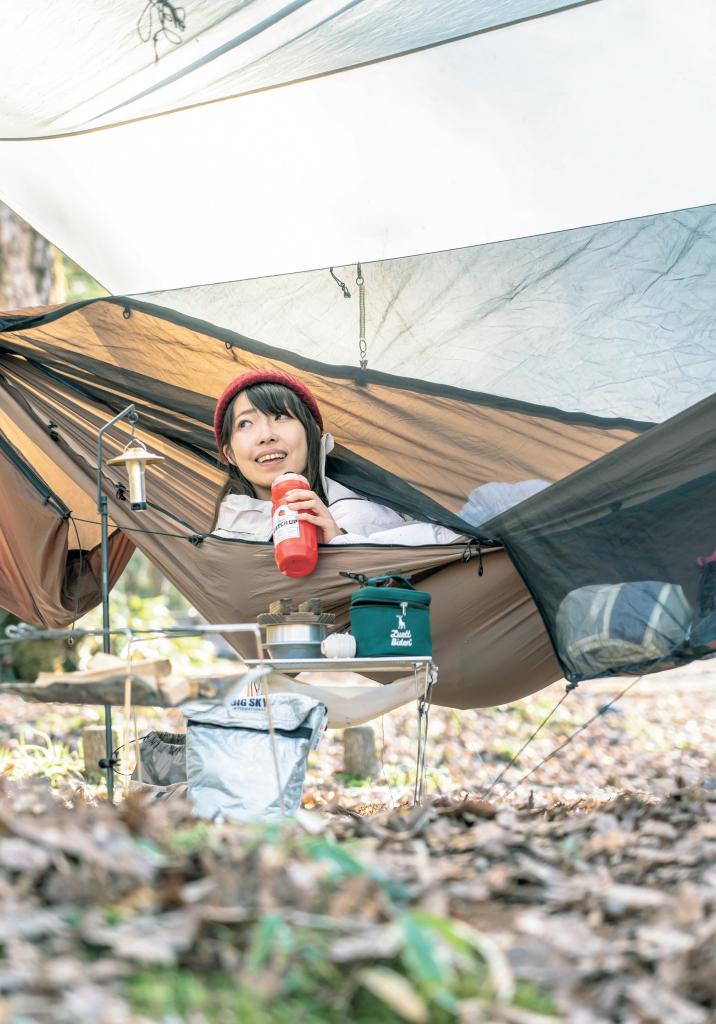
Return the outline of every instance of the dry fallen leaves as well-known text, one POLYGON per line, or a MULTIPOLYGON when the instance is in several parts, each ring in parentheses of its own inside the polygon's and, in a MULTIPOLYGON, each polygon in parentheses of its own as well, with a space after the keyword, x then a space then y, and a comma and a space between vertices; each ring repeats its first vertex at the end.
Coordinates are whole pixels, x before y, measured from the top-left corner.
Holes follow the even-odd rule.
MULTIPOLYGON (((492 978, 492 993, 458 1003, 456 1021, 541 1024, 561 1018, 511 1003, 513 987, 528 986, 549 995, 554 1011, 571 1024, 704 1024, 716 1018, 716 770, 713 759, 716 713, 709 694, 686 693, 677 698, 663 689, 650 704, 640 697, 628 711, 611 712, 511 796, 498 786, 487 801, 481 796, 510 754, 494 755, 497 734, 518 749, 533 720, 518 711, 435 713, 430 751, 433 794, 420 809, 409 807, 409 780, 394 780, 410 761, 410 721, 387 738, 384 756, 394 781, 355 789, 335 781, 341 751, 329 742, 310 772, 305 809, 281 837, 245 826, 197 824, 181 794, 166 802, 137 794, 115 809, 75 784, 52 791, 45 780, 4 781, 0 789, 0 1021, 133 1022, 124 986, 128 973, 161 965, 244 974, 263 922, 325 936, 329 959, 407 1020, 430 1020, 423 992, 394 966, 403 941, 397 924, 403 911, 459 923, 454 937, 476 952, 492 978), (674 746, 683 734, 689 745, 674 746)), ((537 762, 605 698, 588 696, 528 751, 513 771, 518 774, 537 762)), ((270 990, 281 967, 255 969, 270 990)), ((535 703, 533 719, 543 717, 543 703, 535 703)))

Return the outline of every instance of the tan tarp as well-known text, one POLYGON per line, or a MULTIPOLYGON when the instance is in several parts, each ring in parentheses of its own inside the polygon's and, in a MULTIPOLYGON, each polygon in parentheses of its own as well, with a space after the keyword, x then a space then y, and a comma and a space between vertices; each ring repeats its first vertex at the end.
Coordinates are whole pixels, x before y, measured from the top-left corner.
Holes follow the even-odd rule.
MULTIPOLYGON (((237 336, 220 337, 202 325, 172 320, 113 301, 100 301, 68 313, 24 322, 0 335, 0 420, 13 435, 13 447, 35 464, 45 484, 71 511, 64 520, 14 466, 0 468, 17 500, 4 502, 0 511, 0 601, 27 620, 52 625, 66 623, 99 597, 96 582, 85 573, 80 591, 68 565, 68 548, 95 548, 100 536, 92 501, 96 486, 96 438, 99 427, 132 400, 140 411, 139 437, 167 460, 149 473, 148 495, 153 507, 139 514, 115 496, 115 484, 123 481, 122 470, 105 469, 111 521, 157 565, 209 622, 250 621, 279 596, 319 596, 345 626, 353 584, 337 574, 343 570, 381 576, 388 570, 412 573, 415 583, 433 594, 432 622, 440 679, 435 702, 460 708, 504 703, 545 686, 561 674, 538 612, 523 582, 502 550, 485 551, 482 577, 475 556, 464 561, 465 545, 413 548, 360 545, 322 548, 318 569, 308 580, 288 580, 275 569, 272 546, 202 537, 210 525, 215 498, 221 479, 210 425, 216 394, 240 371, 270 364, 299 374, 316 393, 328 428, 344 451, 366 460, 404 502, 410 486, 443 508, 447 525, 475 486, 491 480, 561 479, 636 435, 631 427, 446 389, 428 388, 376 374, 361 377, 359 371, 283 361, 272 351, 237 336)), ((106 436, 106 459, 118 453, 128 439, 128 428, 120 425, 106 436)), ((113 553, 115 569, 120 571, 130 551, 126 540, 113 553)))
MULTIPOLYGON (((51 504, 44 502, 23 474, 8 459, 0 458, 0 487, 3 497, 0 521, 0 606, 10 610, 24 621, 50 628, 60 628, 75 620, 98 603, 100 570, 100 551, 96 543, 87 551, 77 547, 77 525, 69 518, 63 518, 51 504)), ((110 584, 116 583, 134 550, 134 546, 128 537, 116 531, 110 536, 110 584)))

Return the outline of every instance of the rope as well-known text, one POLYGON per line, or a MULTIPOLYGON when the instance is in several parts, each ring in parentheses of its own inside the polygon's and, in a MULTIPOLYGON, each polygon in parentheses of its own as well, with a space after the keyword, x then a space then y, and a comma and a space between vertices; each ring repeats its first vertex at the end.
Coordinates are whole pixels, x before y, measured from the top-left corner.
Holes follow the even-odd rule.
MULTIPOLYGON (((167 531, 149 530, 140 528, 122 527, 121 533, 137 533, 175 538, 189 541, 196 544, 195 537, 203 540, 206 535, 196 534, 189 536, 182 534, 167 531)), ((100 521, 96 520, 90 520, 70 515, 70 520, 91 525, 100 525, 100 521)))
POLYGON ((596 713, 580 726, 556 748, 544 758, 533 768, 522 776, 516 783, 507 790, 505 796, 509 795, 513 792, 541 767, 555 756, 570 743, 593 722, 598 718, 604 715, 608 709, 622 697, 643 678, 643 674, 637 677, 608 703, 601 706, 596 713))
POLYGON ((140 785, 143 785, 143 768, 141 756, 141 752, 140 739, 138 733, 137 717, 136 712, 136 707, 132 707, 132 718, 134 734, 135 758, 135 765, 137 773, 137 778, 140 785))
POLYGON ((329 270, 331 276, 341 290, 344 298, 346 299, 350 299, 351 295, 349 290, 346 284, 342 280, 338 278, 334 271, 333 267, 330 267, 329 270))
MULTIPOLYGON (((154 47, 155 61, 159 60, 158 43, 162 37, 171 44, 178 45, 183 41, 179 33, 186 30, 185 12, 184 8, 174 6, 169 0, 148 0, 137 22, 137 32, 142 42, 152 41, 154 47), (155 18, 159 26, 155 30, 155 18)), ((126 316, 126 307, 122 314, 126 316)))
POLYGON ((481 794, 481 799, 486 800, 494 788, 501 780, 507 772, 515 763, 527 747, 532 742, 542 729, 553 716, 572 691, 577 687, 578 683, 572 682, 567 684, 565 692, 560 699, 544 718, 522 746, 497 776, 490 785, 488 789, 481 794))
MULTIPOLYGON (((121 744, 115 748, 112 755, 113 761, 118 763, 120 759, 118 756, 119 752, 124 748, 125 744, 121 744)), ((126 774, 130 777, 132 773, 123 773, 113 764, 113 773, 117 776, 122 776, 126 774)), ((150 735, 148 732, 146 735, 136 737, 137 744, 138 744, 150 735)))
POLYGON ((278 791, 281 818, 283 822, 286 816, 283 785, 281 779, 276 743, 276 738, 271 705, 271 697, 266 678, 266 676, 261 676, 261 686, 266 706, 272 756, 278 791))
MULTIPOLYGON (((129 640, 127 646, 125 683, 124 682, 123 735, 123 747, 126 752, 132 742, 130 737, 132 709, 132 641, 129 640)), ((125 799, 129 790, 131 772, 124 771, 123 787, 125 799)), ((122 761, 122 768, 128 769, 129 765, 123 754, 122 761)))

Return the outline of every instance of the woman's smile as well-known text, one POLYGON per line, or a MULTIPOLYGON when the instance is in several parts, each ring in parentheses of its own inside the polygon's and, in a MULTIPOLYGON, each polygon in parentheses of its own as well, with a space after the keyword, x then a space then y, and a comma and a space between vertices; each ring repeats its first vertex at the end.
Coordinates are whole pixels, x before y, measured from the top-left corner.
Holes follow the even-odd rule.
POLYGON ((287 452, 283 451, 275 451, 277 452, 265 453, 259 456, 256 461, 262 465, 271 462, 281 461, 287 457, 287 452))
POLYGON ((285 472, 305 473, 308 451, 306 432, 302 423, 287 413, 264 413, 256 409, 244 398, 234 412, 230 446, 225 453, 254 488, 258 498, 269 499, 272 481, 279 475, 285 472))

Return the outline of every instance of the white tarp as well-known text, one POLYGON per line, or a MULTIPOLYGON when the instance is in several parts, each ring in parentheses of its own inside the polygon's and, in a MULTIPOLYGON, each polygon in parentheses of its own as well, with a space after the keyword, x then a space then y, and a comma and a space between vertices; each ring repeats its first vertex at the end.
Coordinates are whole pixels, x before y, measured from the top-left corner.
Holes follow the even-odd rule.
MULTIPOLYGON (((716 289, 716 206, 711 206, 422 256, 364 264, 367 357, 370 369, 600 416, 662 422, 713 392, 716 375, 716 327, 713 312, 716 289)), ((334 267, 334 273, 351 294, 347 300, 328 270, 153 293, 143 299, 298 355, 307 355, 326 364, 356 366, 359 358, 357 267, 334 267)))
POLYGON ((347 0, 212 0, 172 7, 184 20, 178 26, 171 17, 172 5, 160 0, 25 0, 2 11, 3 65, 3 94, 0 100, 0 138, 11 136, 29 137, 95 127, 162 112, 185 105, 247 93, 381 59, 573 6, 564 0, 479 0, 347 0))
MULTIPOLYGON (((712 130, 716 83, 712 54, 716 33, 716 6, 709 0, 605 0, 341 73, 72 137, 0 143, 0 197, 114 292, 138 292, 267 275, 447 249, 705 204, 716 200, 716 137, 712 130)), ((13 40, 4 37, 5 50, 14 51, 13 40)))

